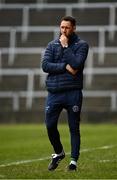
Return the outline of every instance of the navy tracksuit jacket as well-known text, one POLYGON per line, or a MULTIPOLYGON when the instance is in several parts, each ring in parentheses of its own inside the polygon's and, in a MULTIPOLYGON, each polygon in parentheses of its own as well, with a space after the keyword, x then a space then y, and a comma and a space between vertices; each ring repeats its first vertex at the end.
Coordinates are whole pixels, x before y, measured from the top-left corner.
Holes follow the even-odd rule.
POLYGON ((45 118, 47 129, 48 135, 51 143, 54 149, 55 153, 60 154, 63 149, 60 139, 59 130, 58 132, 57 125, 59 116, 63 108, 67 110, 69 127, 71 138, 71 158, 72 158, 77 161, 79 156, 80 146, 80 131, 79 127, 80 119, 80 115, 82 103, 82 98, 83 78, 83 74, 84 64, 87 57, 88 51, 88 45, 85 41, 81 40, 80 39, 75 33, 73 33, 70 38, 68 48, 63 48, 60 43, 59 38, 50 42, 47 47, 45 51, 44 57, 42 63, 42 68, 44 72, 48 73, 48 75, 46 81, 46 86, 48 91, 48 95, 46 103, 46 120, 45 118), (70 64, 70 66, 74 69, 78 69, 77 75, 73 75, 69 73, 66 69, 66 64, 70 64))

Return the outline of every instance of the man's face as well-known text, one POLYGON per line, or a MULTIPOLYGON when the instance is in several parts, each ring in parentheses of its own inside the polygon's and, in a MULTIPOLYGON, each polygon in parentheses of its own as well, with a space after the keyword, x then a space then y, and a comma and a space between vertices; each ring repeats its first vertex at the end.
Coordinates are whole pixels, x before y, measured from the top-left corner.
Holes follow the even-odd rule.
POLYGON ((76 27, 72 25, 70 21, 67 21, 63 20, 60 25, 60 30, 61 34, 66 35, 64 36, 68 37, 74 32, 76 27))

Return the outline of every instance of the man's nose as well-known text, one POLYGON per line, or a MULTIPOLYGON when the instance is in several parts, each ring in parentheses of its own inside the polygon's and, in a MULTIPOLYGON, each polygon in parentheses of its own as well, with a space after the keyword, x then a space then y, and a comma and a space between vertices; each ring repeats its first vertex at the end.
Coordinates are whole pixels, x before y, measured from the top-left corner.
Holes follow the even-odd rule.
POLYGON ((66 29, 63 29, 63 32, 66 33, 66 29))

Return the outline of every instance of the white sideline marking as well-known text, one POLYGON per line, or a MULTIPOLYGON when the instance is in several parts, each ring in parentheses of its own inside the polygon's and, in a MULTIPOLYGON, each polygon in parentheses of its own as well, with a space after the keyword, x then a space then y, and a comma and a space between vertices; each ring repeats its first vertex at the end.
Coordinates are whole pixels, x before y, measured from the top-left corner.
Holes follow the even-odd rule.
MULTIPOLYGON (((5 167, 15 165, 17 165, 29 163, 39 161, 49 160, 50 158, 51 157, 46 157, 44 158, 40 158, 36 159, 26 160, 18 161, 5 164, 0 164, 0 167, 5 167)), ((95 148, 91 148, 83 149, 80 151, 81 153, 84 152, 88 152, 98 150, 105 149, 109 149, 117 146, 117 145, 109 145, 107 146, 103 146, 95 148)), ((100 160, 99 162, 110 161, 108 160, 100 160)), ((66 153, 66 155, 69 155, 71 153, 66 153)))
POLYGON ((106 163, 113 162, 117 162, 116 160, 112 160, 106 159, 108 160, 104 159, 103 160, 99 160, 99 163, 106 163))
POLYGON ((44 157, 46 158, 41 158, 28 160, 23 160, 9 163, 5 164, 1 164, 0 167, 4 167, 8 166, 17 165, 29 163, 33 162, 47 160, 51 158, 49 157, 44 157))
POLYGON ((82 152, 92 151, 104 149, 109 149, 117 146, 117 145, 107 145, 109 146, 105 146, 94 148, 84 149, 80 151, 82 152))

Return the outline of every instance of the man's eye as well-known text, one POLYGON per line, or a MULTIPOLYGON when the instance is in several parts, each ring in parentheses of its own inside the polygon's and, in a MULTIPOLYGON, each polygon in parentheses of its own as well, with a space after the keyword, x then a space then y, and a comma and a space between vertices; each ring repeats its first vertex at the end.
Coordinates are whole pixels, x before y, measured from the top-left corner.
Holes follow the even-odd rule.
POLYGON ((71 29, 68 27, 60 27, 63 29, 71 29))

